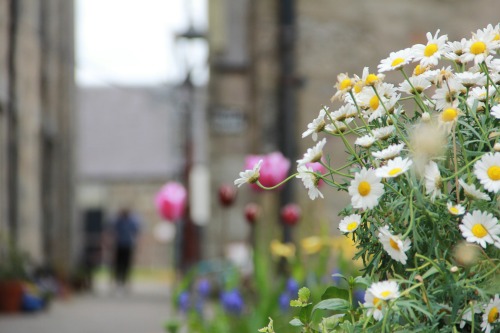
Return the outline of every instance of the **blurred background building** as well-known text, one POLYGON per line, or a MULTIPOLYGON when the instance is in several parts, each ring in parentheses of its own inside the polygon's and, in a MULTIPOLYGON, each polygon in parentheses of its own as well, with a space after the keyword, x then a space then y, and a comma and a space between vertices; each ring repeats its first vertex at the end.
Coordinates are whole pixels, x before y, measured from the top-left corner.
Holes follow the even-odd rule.
POLYGON ((62 274, 67 273, 76 254, 76 249, 72 244, 76 223, 74 196, 74 161, 73 157, 74 119, 74 12, 73 1, 67 0, 34 1, 28 0, 1 0, 0 5, 0 236, 2 246, 6 246, 7 239, 29 254, 36 263, 50 265, 62 274))

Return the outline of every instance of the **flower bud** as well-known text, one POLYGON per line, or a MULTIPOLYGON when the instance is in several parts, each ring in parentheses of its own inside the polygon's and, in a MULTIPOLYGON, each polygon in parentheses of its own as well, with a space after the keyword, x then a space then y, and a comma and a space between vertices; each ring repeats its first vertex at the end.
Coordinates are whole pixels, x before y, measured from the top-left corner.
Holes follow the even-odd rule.
POLYGON ((282 208, 280 213, 281 217, 282 220, 284 224, 292 226, 296 224, 298 224, 297 223, 301 216, 301 211, 299 206, 295 204, 288 204, 282 208))
POLYGON ((227 184, 224 184, 220 186, 218 191, 219 199, 220 204, 225 207, 228 207, 232 205, 236 197, 236 192, 237 194, 235 187, 232 186, 227 184))
POLYGON ((498 142, 496 143, 495 143, 493 148, 496 152, 500 152, 500 143, 498 142))
POLYGON ((258 218, 260 214, 260 206, 254 203, 250 203, 245 206, 244 213, 246 219, 248 223, 253 225, 256 221, 258 218))
POLYGON ((454 266, 450 268, 450 272, 455 273, 459 270, 457 266, 454 266))
POLYGON ((431 120, 430 114, 428 112, 424 112, 422 115, 422 121, 427 122, 431 120))

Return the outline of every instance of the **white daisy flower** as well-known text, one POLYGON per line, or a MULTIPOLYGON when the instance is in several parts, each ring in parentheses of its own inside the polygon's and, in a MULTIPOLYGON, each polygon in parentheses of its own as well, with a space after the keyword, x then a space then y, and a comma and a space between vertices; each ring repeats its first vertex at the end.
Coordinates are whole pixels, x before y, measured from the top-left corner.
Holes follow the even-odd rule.
POLYGON ((384 72, 398 69, 409 63, 412 59, 412 52, 410 48, 409 48, 396 52, 391 52, 388 58, 382 60, 378 67, 379 72, 384 72))
POLYGON ((423 91, 432 86, 431 82, 424 77, 422 76, 412 76, 407 80, 403 81, 400 85, 398 90, 402 92, 404 92, 410 95, 414 95, 422 93, 423 91))
POLYGON ((333 112, 330 113, 330 117, 331 117, 333 121, 342 121, 348 118, 352 118, 356 116, 357 116, 358 112, 355 106, 349 103, 344 105, 337 110, 333 112))
POLYGON ((242 172, 239 173, 239 178, 234 181, 234 184, 238 186, 239 187, 244 184, 247 183, 256 183, 258 180, 260 176, 260 169, 263 162, 263 160, 259 160, 254 166, 253 169, 246 170, 242 172))
POLYGON ((373 296, 385 301, 396 299, 400 296, 399 287, 396 281, 392 281, 386 280, 387 281, 382 281, 371 284, 367 291, 371 293, 373 296))
POLYGON ((374 171, 377 177, 384 178, 394 178, 404 173, 409 169, 413 162, 410 158, 402 159, 401 157, 397 157, 388 161, 386 165, 379 168, 374 171))
POLYGON ((404 265, 407 261, 407 257, 406 253, 411 247, 411 241, 408 239, 401 239, 401 234, 397 235, 392 235, 389 230, 388 225, 383 227, 379 228, 379 232, 378 237, 384 249, 389 255, 393 260, 400 262, 404 265))
POLYGON ((486 75, 480 72, 473 73, 468 71, 464 72, 455 74, 455 77, 459 83, 461 83, 464 87, 468 88, 472 87, 476 85, 482 85, 486 84, 486 75))
POLYGON ((386 309, 386 305, 384 301, 374 296, 371 292, 367 291, 366 293, 365 291, 365 301, 363 305, 364 307, 368 309, 367 314, 369 316, 373 316, 374 319, 378 321, 382 320, 386 309))
POLYGON ((486 307, 485 306, 484 312, 482 318, 483 320, 481 324, 481 329, 486 333, 491 333, 493 326, 497 326, 496 324, 500 323, 500 299, 497 293, 490 301, 486 307))
POLYGON ((346 93, 350 91, 353 87, 355 83, 353 79, 349 77, 347 73, 342 73, 337 76, 337 81, 334 87, 338 90, 332 98, 332 101, 338 99, 344 100, 346 93))
POLYGON ((364 148, 368 148, 371 147, 376 140, 375 137, 369 134, 367 135, 365 135, 356 139, 354 144, 360 146, 364 148))
POLYGON ((444 49, 445 51, 444 57, 453 61, 460 64, 464 62, 463 60, 463 56, 467 47, 467 39, 463 38, 459 41, 448 42, 444 49))
POLYGON ((447 208, 450 213, 450 214, 458 216, 459 215, 463 215, 465 212, 465 207, 462 205, 458 204, 454 204, 451 202, 447 202, 447 208))
POLYGON ((441 189, 442 185, 441 177, 437 163, 431 161, 424 167, 424 173, 426 193, 428 196, 429 194, 432 202, 437 198, 441 197, 442 195, 441 189))
POLYGON ((412 47, 412 50, 415 62, 419 61, 421 66, 436 66, 438 63, 443 53, 445 48, 445 44, 448 39, 447 35, 445 35, 438 37, 440 30, 438 30, 433 37, 429 31, 426 35, 428 41, 426 45, 421 44, 417 44, 412 47))
POLYGON ((380 178, 375 175, 375 170, 363 168, 356 174, 349 187, 348 191, 351 197, 351 203, 353 208, 370 209, 376 206, 380 197, 384 194, 384 188, 380 178))
POLYGON ((323 138, 322 140, 317 143, 314 147, 310 148, 308 148, 302 159, 298 160, 297 159, 298 167, 299 167, 308 163, 321 161, 320 160, 323 155, 323 151, 322 150, 324 146, 326 143, 326 138, 323 138))
POLYGON ((399 143, 401 144, 392 144, 390 145, 386 148, 380 151, 372 152, 372 156, 378 159, 388 160, 394 158, 400 154, 405 145, 404 143, 399 143))
POLYGON ((454 126, 456 124, 461 113, 458 108, 452 107, 448 107, 443 110, 443 111, 439 113, 438 120, 439 127, 449 133, 454 126))
POLYGON ((488 93, 486 87, 482 86, 484 87, 476 87, 470 90, 469 92, 469 96, 476 100, 483 102, 486 102, 488 96, 490 97, 494 95, 496 91, 494 87, 490 86, 488 90, 488 93))
POLYGON ((324 198, 323 194, 319 191, 318 187, 320 179, 314 172, 312 168, 304 165, 298 167, 298 175, 295 177, 301 179, 306 189, 308 189, 308 194, 311 200, 315 200, 318 197, 324 198))
POLYGON ((361 80, 362 84, 366 86, 373 86, 381 82, 385 77, 385 75, 380 73, 376 74, 372 73, 369 72, 369 67, 364 67, 361 80))
POLYGON ((496 119, 500 119, 500 104, 493 106, 490 111, 490 115, 496 118, 496 119))
POLYGON ((461 179, 457 180, 464 190, 466 196, 476 199, 482 200, 491 201, 491 198, 485 193, 477 189, 476 188, 473 184, 470 185, 466 183, 461 179))
POLYGON ((498 193, 500 190, 500 153, 496 152, 494 153, 488 153, 483 155, 480 160, 475 163, 474 168, 474 173, 477 178, 486 190, 493 193, 498 193))
POLYGON ((465 326, 466 322, 471 322, 473 314, 476 314, 481 312, 477 303, 474 303, 472 306, 472 310, 470 306, 468 306, 466 310, 463 312, 460 323, 460 327, 461 329, 465 326))
POLYGON ((467 62, 472 61, 477 65, 481 63, 491 54, 495 54, 496 43, 494 43, 493 39, 494 37, 489 34, 484 34, 479 32, 472 37, 467 43, 464 54, 462 58, 463 62, 467 62))
POLYGON ((480 244, 484 248, 486 248, 486 243, 493 244, 497 241, 500 234, 500 224, 498 224, 498 220, 490 213, 489 213, 476 210, 471 213, 468 213, 463 217, 462 222, 459 226, 463 236, 468 242, 480 244))
POLYGON ((375 138, 379 140, 385 140, 389 138, 393 133, 395 130, 395 129, 394 125, 389 125, 389 126, 378 128, 373 130, 372 133, 375 138))
POLYGON ((339 224, 339 228, 341 232, 346 233, 354 232, 358 227, 361 223, 361 216, 358 214, 352 214, 350 215, 345 217, 341 220, 339 224))
POLYGON ((448 107, 456 107, 458 103, 458 97, 461 92, 466 88, 456 80, 453 79, 449 79, 444 82, 440 88, 436 89, 434 94, 431 98, 435 100, 436 109, 441 110, 448 107))
POLYGON ((345 121, 334 121, 334 123, 332 124, 327 124, 325 127, 325 131, 335 134, 337 134, 345 132, 348 128, 348 124, 354 120, 351 118, 348 119, 343 120, 345 121))
POLYGON ((318 133, 322 131, 325 127, 326 124, 325 121, 326 110, 328 110, 327 106, 325 111, 325 109, 321 109, 319 113, 319 116, 310 123, 307 126, 308 129, 302 134, 302 138, 304 138, 307 136, 312 134, 312 139, 317 142, 318 133))

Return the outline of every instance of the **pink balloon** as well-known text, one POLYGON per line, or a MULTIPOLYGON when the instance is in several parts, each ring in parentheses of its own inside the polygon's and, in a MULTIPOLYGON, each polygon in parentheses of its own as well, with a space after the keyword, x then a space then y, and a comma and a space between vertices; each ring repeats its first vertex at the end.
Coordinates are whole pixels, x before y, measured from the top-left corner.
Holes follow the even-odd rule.
MULTIPOLYGON (((259 182, 263 185, 267 187, 271 187, 277 185, 287 177, 290 166, 290 162, 287 158, 283 156, 281 152, 273 152, 266 155, 248 155, 245 159, 245 169, 252 169, 257 162, 262 159, 263 161, 262 165, 260 169, 260 173, 259 182)), ((256 190, 261 190, 256 184, 251 184, 251 187, 256 190)))
POLYGON ((155 201, 157 210, 161 217, 169 221, 173 222, 181 218, 184 213, 186 205, 187 197, 187 192, 183 185, 179 183, 175 182, 169 182, 162 187, 155 197, 155 201))

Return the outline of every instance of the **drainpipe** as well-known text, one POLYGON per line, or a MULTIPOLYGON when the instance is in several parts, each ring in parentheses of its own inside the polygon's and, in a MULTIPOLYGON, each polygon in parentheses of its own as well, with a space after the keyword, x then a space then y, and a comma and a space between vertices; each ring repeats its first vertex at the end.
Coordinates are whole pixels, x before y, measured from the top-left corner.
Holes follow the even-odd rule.
MULTIPOLYGON (((295 92, 297 80, 295 76, 295 51, 296 29, 296 19, 295 0, 279 0, 279 62, 281 66, 279 81, 279 87, 278 118, 276 122, 278 137, 278 145, 283 155, 291 160, 291 168, 294 169, 297 154, 296 133, 297 114, 296 109, 296 99, 295 92)), ((287 182, 280 193, 280 206, 282 207, 294 200, 294 193, 293 182, 287 182)), ((291 226, 283 224, 283 242, 292 242, 291 226)))

